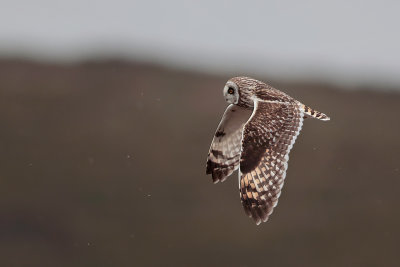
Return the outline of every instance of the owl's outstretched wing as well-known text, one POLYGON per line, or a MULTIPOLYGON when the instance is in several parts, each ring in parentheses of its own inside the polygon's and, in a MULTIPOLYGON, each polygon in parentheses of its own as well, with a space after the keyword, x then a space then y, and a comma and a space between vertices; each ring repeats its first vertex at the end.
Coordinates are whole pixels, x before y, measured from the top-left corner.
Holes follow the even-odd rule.
POLYGON ((276 205, 282 189, 286 173, 288 160, 288 155, 302 126, 303 121, 304 111, 300 104, 292 102, 264 101, 260 100, 255 102, 254 110, 248 122, 245 124, 243 132, 242 149, 240 160, 239 186, 241 201, 247 215, 255 220, 256 224, 266 221, 276 205))
POLYGON ((212 178, 214 182, 223 181, 234 171, 238 168, 240 156, 242 133, 244 124, 246 123, 252 113, 252 109, 246 109, 232 104, 228 106, 216 131, 208 154, 206 173, 208 174, 212 174, 212 178))

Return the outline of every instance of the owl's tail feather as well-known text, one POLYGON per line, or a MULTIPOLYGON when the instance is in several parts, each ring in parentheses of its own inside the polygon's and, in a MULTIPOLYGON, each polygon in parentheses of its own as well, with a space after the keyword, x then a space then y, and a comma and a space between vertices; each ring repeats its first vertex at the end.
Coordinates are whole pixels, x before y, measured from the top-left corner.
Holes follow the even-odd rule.
POLYGON ((304 112, 305 114, 305 118, 310 117, 318 119, 324 121, 329 121, 330 119, 326 114, 322 113, 311 108, 303 104, 304 112))

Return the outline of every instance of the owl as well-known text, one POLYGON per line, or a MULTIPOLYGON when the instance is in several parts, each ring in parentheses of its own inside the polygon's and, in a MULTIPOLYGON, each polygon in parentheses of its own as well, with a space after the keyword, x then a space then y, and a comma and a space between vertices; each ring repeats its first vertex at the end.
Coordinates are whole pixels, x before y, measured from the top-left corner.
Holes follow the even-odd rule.
POLYGON ((236 77, 228 80, 223 90, 224 98, 229 104, 214 135, 208 155, 206 167, 206 173, 212 175, 213 183, 222 182, 236 170, 239 169, 239 189, 241 201, 246 214, 254 220, 257 225, 267 221, 277 203, 283 186, 289 159, 289 153, 302 127, 304 118, 310 117, 325 121, 331 120, 328 116, 305 105, 286 94, 272 87, 265 83, 249 77, 236 77))

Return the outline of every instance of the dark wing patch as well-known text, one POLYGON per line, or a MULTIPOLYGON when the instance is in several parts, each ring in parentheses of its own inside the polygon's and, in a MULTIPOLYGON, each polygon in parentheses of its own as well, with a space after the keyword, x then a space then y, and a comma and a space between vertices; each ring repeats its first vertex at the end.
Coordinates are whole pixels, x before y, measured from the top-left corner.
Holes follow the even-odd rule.
POLYGON ((218 130, 215 134, 215 137, 220 137, 226 135, 225 132, 219 131, 218 130))
POLYGON ((234 171, 238 168, 240 156, 242 133, 244 125, 250 117, 252 110, 243 108, 235 105, 230 105, 226 110, 219 125, 215 134, 208 154, 206 172, 207 174, 211 174, 214 182, 223 181, 234 171))
POLYGON ((296 103, 290 102, 284 103, 259 101, 250 119, 244 127, 240 165, 240 182, 239 187, 241 200, 246 214, 255 220, 257 224, 267 221, 268 218, 277 204, 285 178, 289 153, 302 126, 303 118, 303 109, 296 103))

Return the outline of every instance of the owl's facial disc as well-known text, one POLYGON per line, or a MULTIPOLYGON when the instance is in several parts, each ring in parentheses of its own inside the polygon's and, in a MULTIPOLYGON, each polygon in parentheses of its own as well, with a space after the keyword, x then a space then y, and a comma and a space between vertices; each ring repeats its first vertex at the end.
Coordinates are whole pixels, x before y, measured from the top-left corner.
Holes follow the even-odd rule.
POLYGON ((224 96, 226 101, 230 104, 237 104, 239 99, 239 91, 238 86, 234 83, 230 81, 228 81, 223 90, 223 94, 224 96))

